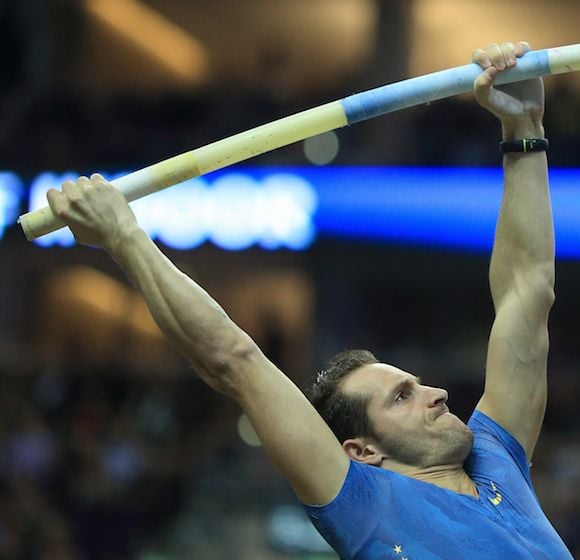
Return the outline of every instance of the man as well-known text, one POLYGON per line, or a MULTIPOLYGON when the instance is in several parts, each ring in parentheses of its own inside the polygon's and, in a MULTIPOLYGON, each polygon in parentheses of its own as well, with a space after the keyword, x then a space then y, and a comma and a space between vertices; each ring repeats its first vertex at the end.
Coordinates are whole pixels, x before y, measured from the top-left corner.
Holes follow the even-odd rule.
POLYGON ((530 49, 526 43, 504 43, 473 52, 473 60, 485 69, 474 85, 477 101, 500 119, 506 151, 504 158, 505 188, 490 268, 490 282, 496 313, 489 343, 485 390, 468 427, 447 410, 447 392, 424 385, 417 377, 390 365, 378 363, 370 353, 362 351, 341 354, 318 379, 311 396, 327 423, 298 388, 264 356, 256 345, 200 286, 176 269, 141 230, 122 195, 98 175, 63 184, 62 192, 51 190, 47 197, 52 210, 69 225, 79 242, 102 247, 109 252, 143 294, 159 326, 212 388, 236 400, 248 415, 271 460, 289 482, 316 526, 342 558, 377 560, 397 558, 413 560, 501 558, 520 559, 572 558, 537 504, 530 480, 528 467, 539 433, 546 404, 547 318, 553 301, 554 247, 543 125, 544 96, 542 80, 533 80, 497 89, 492 85, 498 73, 516 64, 516 59, 530 49), (537 139, 531 152, 512 151, 531 146, 520 139, 537 139))

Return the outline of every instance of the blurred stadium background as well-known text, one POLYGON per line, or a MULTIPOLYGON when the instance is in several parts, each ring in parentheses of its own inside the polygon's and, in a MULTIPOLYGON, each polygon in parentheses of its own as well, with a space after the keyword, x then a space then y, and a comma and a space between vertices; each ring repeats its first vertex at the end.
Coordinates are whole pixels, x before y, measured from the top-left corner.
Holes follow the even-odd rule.
MULTIPOLYGON (((70 173, 123 173, 272 120, 364 89, 468 62, 472 49, 495 41, 527 39, 537 49, 579 42, 580 4, 575 0, 190 0, 4 0, 0 2, 0 466, 0 559, 55 560, 278 560, 335 558, 309 526, 288 486, 267 463, 238 407, 208 389, 160 336, 140 297, 103 253, 57 241, 43 245, 26 242, 14 219, 39 201, 37 189, 70 173)), ((318 228, 315 204, 305 244, 237 242, 231 232, 193 240, 159 235, 162 248, 205 287, 301 387, 336 350, 360 346, 449 390, 451 407, 466 419, 481 393, 486 342, 493 314, 486 282, 492 229, 484 245, 472 248, 413 234, 414 220, 401 219, 400 230, 384 237, 318 228)), ((205 184, 225 177, 231 186, 260 183, 266 174, 316 173, 331 183, 346 165, 355 178, 371 167, 387 177, 391 169, 440 170, 439 186, 452 169, 498 170, 498 124, 467 96, 397 113, 265 155, 205 184)), ((537 491, 547 513, 576 556, 580 558, 580 386, 578 328, 580 269, 577 255, 565 253, 557 263, 557 302, 551 319, 550 403, 533 470, 537 491)), ((578 74, 547 78, 546 130, 551 142, 550 165, 570 173, 567 189, 580 182, 580 84, 578 74)), ((168 215, 166 202, 145 210, 154 224, 184 224, 184 214, 168 215)), ((348 202, 333 209, 336 222, 349 222, 348 202)), ((394 192, 387 183, 371 200, 379 205, 394 192)), ((215 217, 214 229, 228 224, 228 213, 215 217)), ((360 184, 362 201, 372 196, 360 184)))

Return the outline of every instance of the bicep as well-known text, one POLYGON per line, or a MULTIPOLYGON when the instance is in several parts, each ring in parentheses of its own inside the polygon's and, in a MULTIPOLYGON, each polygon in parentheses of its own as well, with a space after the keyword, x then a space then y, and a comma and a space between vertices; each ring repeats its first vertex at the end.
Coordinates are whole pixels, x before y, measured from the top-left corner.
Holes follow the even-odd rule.
POLYGON ((252 351, 238 364, 234 373, 235 397, 250 420, 270 460, 288 481, 301 501, 308 504, 327 504, 339 493, 348 472, 349 460, 342 447, 326 423, 296 385, 262 354, 255 346, 252 351))
POLYGON ((511 433, 522 445, 530 459, 538 438, 546 407, 547 389, 546 369, 549 342, 547 324, 549 305, 545 309, 526 304, 530 300, 515 291, 506 295, 498 309, 489 340, 484 394, 476 408, 491 417, 511 433))

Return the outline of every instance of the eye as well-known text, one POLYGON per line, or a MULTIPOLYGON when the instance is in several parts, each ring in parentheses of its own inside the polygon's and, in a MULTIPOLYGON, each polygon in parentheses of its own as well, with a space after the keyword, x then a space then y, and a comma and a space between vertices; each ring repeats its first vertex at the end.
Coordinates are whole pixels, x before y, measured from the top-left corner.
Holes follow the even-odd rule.
POLYGON ((408 397, 408 392, 406 391, 400 391, 395 397, 395 402, 400 402, 407 399, 408 397))

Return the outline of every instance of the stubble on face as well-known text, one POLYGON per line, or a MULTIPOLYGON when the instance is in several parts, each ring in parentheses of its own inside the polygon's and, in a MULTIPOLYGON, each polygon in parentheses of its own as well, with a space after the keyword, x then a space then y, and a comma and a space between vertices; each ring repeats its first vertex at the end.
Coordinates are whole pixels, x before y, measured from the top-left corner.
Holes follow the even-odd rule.
POLYGON ((459 418, 448 412, 436 418, 431 426, 423 432, 412 432, 404 433, 393 426, 377 431, 382 433, 378 442, 389 458, 398 463, 419 468, 428 468, 447 465, 462 465, 471 451, 473 444, 473 433, 459 418))

